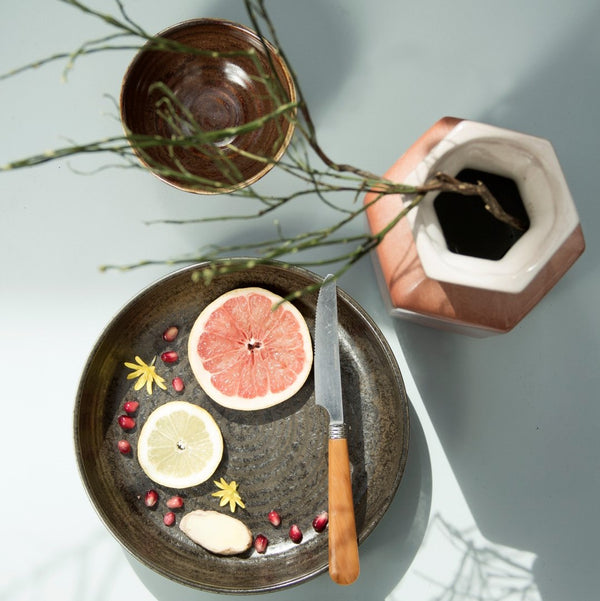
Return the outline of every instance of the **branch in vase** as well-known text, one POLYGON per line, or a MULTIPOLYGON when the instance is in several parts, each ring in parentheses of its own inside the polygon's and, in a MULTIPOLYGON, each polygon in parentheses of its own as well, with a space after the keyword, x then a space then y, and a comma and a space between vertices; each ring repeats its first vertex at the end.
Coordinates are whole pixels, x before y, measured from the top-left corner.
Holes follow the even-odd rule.
MULTIPOLYGON (((191 113, 163 83, 155 83, 153 89, 161 94, 154 108, 172 136, 144 136, 127 131, 124 135, 53 150, 8 163, 0 171, 36 166, 50 161, 94 153, 108 153, 116 156, 130 167, 133 156, 140 158, 147 168, 160 176, 177 178, 185 183, 219 192, 228 187, 226 183, 206 179, 190 172, 178 158, 177 151, 188 148, 210 149, 209 157, 220 167, 226 182, 237 182, 241 175, 232 157, 239 156, 268 163, 271 159, 251 153, 231 143, 220 146, 219 141, 249 133, 282 116, 294 124, 297 136, 284 157, 273 165, 293 179, 297 187, 285 195, 268 195, 253 186, 228 192, 230 196, 243 197, 259 204, 254 213, 236 215, 204 216, 187 220, 168 219, 161 222, 176 224, 255 219, 265 218, 300 197, 313 196, 342 216, 330 226, 287 237, 280 233, 279 238, 231 246, 217 246, 195 256, 153 261, 145 261, 123 266, 104 266, 103 269, 127 269, 152 264, 176 264, 200 261, 214 262, 225 254, 250 252, 258 255, 245 266, 275 259, 285 260, 293 255, 295 264, 317 266, 342 263, 335 273, 338 277, 377 246, 392 228, 421 202, 426 192, 447 191, 480 196, 488 210, 498 219, 518 228, 523 228, 514 218, 506 213, 482 182, 475 184, 462 182, 446 174, 437 174, 422 186, 412 186, 391 181, 359 167, 334 161, 321 146, 313 120, 299 81, 284 51, 263 0, 244 0, 252 24, 268 52, 273 73, 277 73, 266 39, 270 39, 287 65, 296 91, 297 102, 286 102, 281 80, 264 75, 264 82, 271 97, 276 100, 275 109, 266 115, 239 126, 204 132, 191 113), (340 236, 339 231, 364 214, 370 204, 353 209, 357 199, 368 192, 376 193, 375 202, 388 195, 404 195, 397 214, 377 235, 367 234, 340 236), (354 246, 324 260, 302 262, 301 253, 335 245, 354 246), (149 151, 158 147, 165 148, 172 160, 169 166, 153 160, 149 151), (317 168, 313 164, 313 157, 321 164, 317 168)), ((121 18, 97 11, 77 0, 60 0, 103 22, 117 32, 81 44, 74 52, 54 54, 37 62, 26 65, 0 77, 6 79, 30 69, 59 60, 66 60, 65 74, 82 57, 100 52, 118 50, 137 50, 147 43, 152 50, 216 56, 239 56, 240 52, 208 52, 188 47, 168 39, 150 35, 129 17, 121 0, 115 0, 121 18), (120 43, 131 38, 136 44, 120 43)), ((218 270, 240 267, 220 261, 218 270)), ((210 281, 210 266, 200 280, 210 281)), ((255 62, 257 58, 246 52, 255 62)))

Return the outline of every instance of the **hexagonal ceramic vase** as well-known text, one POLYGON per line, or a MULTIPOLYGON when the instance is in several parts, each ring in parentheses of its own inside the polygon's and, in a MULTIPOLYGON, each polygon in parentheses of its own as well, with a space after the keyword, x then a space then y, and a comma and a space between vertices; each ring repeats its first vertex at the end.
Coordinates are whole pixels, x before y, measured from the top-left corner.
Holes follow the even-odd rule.
MULTIPOLYGON (((585 245, 578 215, 554 150, 548 140, 471 121, 447 117, 434 124, 384 175, 390 180, 415 185, 423 184, 440 170, 455 177, 461 170, 469 168, 506 177, 514 181, 517 186, 530 222, 529 228, 509 249, 500 260, 492 260, 458 254, 449 250, 434 207, 435 193, 429 193, 418 206, 387 235, 377 248, 376 253, 383 293, 392 315, 425 324, 477 336, 508 332, 526 315, 557 282, 583 252, 585 245)), ((371 232, 378 232, 394 218, 405 204, 402 195, 390 195, 376 201, 374 195, 367 195, 364 203, 372 203, 366 211, 371 232)))

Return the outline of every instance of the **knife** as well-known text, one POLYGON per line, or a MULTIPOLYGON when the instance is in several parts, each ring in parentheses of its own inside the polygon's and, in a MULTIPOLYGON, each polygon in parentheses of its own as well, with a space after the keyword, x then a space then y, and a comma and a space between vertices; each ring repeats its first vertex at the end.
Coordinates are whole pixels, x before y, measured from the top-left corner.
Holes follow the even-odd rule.
POLYGON ((344 421, 339 354, 337 303, 337 289, 334 276, 330 274, 324 280, 318 297, 315 324, 315 359, 314 370, 316 403, 326 408, 330 416, 328 449, 329 461, 328 473, 329 521, 329 573, 335 583, 345 585, 350 584, 358 578, 359 569, 358 545, 356 531, 347 439, 347 427, 344 421))

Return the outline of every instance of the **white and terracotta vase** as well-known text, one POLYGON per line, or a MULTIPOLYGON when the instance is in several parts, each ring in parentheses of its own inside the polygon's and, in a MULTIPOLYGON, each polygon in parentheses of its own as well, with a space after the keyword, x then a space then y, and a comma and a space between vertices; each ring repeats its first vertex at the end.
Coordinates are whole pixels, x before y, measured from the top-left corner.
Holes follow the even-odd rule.
MULTIPOLYGON (((514 183, 529 223, 525 232, 509 245, 501 257, 492 259, 462 253, 449 247, 446 228, 436 207, 437 193, 429 193, 413 211, 387 234, 375 251, 384 294, 392 315, 425 324, 479 336, 508 332, 530 311, 567 271, 584 250, 585 244, 577 212, 552 145, 544 139, 476 122, 446 116, 433 125, 384 175, 390 180, 415 185, 424 184, 439 170, 455 177, 465 170, 473 170, 514 183)), ((372 232, 378 232, 396 216, 406 201, 401 195, 389 195, 376 201, 372 194, 366 196, 368 222, 372 232)), ((461 206, 457 205, 457 221, 461 220, 461 206)))

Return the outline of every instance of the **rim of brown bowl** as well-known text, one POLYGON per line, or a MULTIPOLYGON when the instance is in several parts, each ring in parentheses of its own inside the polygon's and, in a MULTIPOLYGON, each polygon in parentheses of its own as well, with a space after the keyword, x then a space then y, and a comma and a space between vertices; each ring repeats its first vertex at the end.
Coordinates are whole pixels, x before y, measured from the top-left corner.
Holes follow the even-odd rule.
MULTIPOLYGON (((217 28, 221 30, 221 41, 227 35, 245 43, 245 47, 257 50, 263 66, 272 64, 290 102, 295 104, 297 96, 293 78, 287 65, 275 46, 265 38, 260 36, 249 27, 226 19, 214 18, 195 18, 179 22, 166 28, 154 36, 182 42, 174 36, 202 27, 217 28)), ((169 175, 157 172, 134 144, 130 144, 139 161, 157 178, 170 185, 183 191, 206 195, 223 194, 244 188, 256 182, 272 169, 287 150, 295 130, 295 124, 285 114, 276 119, 275 129, 281 128, 281 134, 274 139, 277 144, 276 152, 261 155, 269 158, 269 162, 265 163, 247 157, 244 166, 263 166, 254 170, 238 182, 228 185, 225 180, 220 180, 224 187, 219 188, 191 185, 175 175, 169 175)), ((139 77, 139 70, 144 68, 149 53, 176 54, 190 57, 182 53, 170 53, 159 50, 154 51, 150 50, 153 41, 149 40, 137 53, 129 64, 122 81, 120 97, 120 111, 122 124, 126 134, 144 134, 155 135, 156 131, 149 130, 141 131, 133 119, 135 112, 132 104, 135 100, 140 101, 140 94, 148 96, 148 89, 156 80, 143 82, 139 77)), ((148 102, 144 99, 143 105, 145 115, 156 118, 152 101, 148 102)), ((157 165, 169 168, 174 167, 173 163, 165 165, 160 159, 164 159, 164 153, 160 153, 158 159, 151 157, 157 165)), ((196 157, 207 156, 200 151, 193 149, 186 154, 195 153, 196 157)), ((250 133, 264 131, 265 125, 250 133)), ((253 151, 256 155, 260 154, 260 148, 253 151)), ((261 117, 260 113, 253 118, 261 117)), ((209 158, 205 164, 211 163, 209 158)), ((159 61, 153 60, 152 65, 159 61)))

